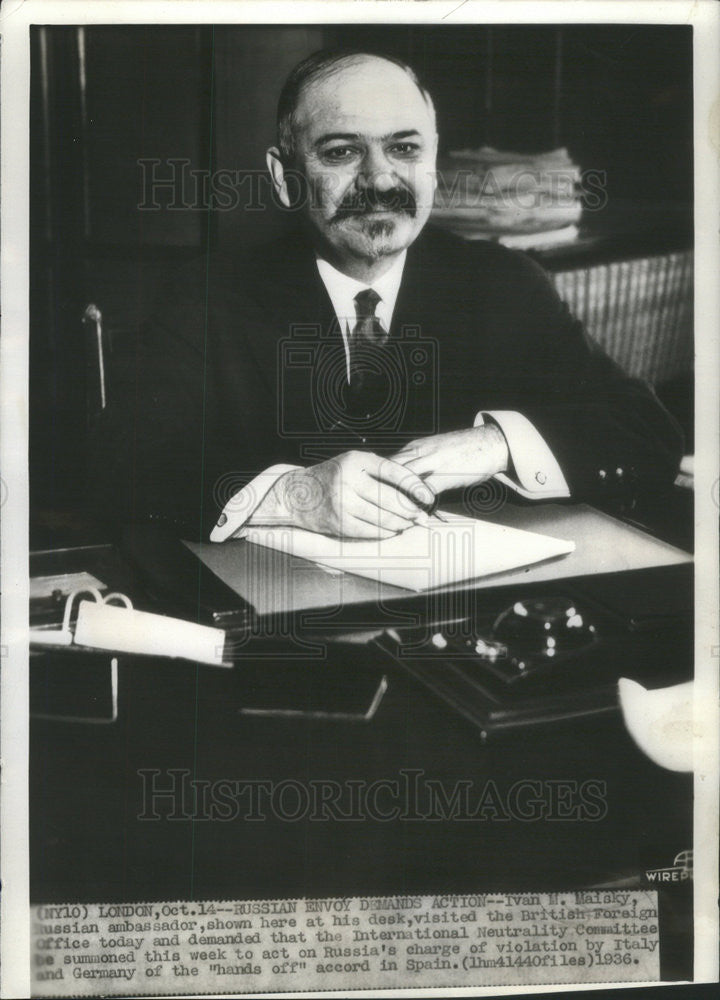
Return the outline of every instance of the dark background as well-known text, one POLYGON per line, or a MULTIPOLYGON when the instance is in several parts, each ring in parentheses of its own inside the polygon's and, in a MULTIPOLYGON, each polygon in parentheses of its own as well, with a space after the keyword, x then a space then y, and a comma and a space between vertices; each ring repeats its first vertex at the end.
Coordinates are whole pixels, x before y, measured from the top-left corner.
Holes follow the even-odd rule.
POLYGON ((148 294, 179 262, 202 253, 210 245, 233 249, 264 240, 278 231, 283 219, 271 206, 258 210, 137 210, 144 193, 139 159, 158 158, 167 177, 169 157, 189 161, 188 170, 264 170, 264 149, 274 142, 275 103, 282 82, 294 63, 323 45, 352 45, 401 56, 414 65, 435 98, 442 150, 483 144, 529 152, 565 146, 581 168, 606 171, 608 203, 590 222, 626 232, 641 218, 644 231, 654 235, 656 251, 677 248, 679 238, 689 246, 692 193, 692 29, 678 26, 296 26, 34 27, 32 34, 31 131, 31 546, 79 516, 85 484, 85 439, 88 415, 85 341, 81 317, 87 302, 96 302, 119 335, 136 321, 148 294))

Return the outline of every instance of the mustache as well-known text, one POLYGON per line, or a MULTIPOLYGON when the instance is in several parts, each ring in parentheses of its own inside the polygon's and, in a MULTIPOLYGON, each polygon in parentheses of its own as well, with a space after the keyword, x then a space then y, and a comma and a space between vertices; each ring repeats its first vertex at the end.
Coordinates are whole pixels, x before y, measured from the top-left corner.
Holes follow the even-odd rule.
POLYGON ((379 211, 387 211, 408 214, 415 217, 417 209, 417 203, 413 194, 408 188, 394 187, 386 190, 369 189, 359 192, 353 192, 344 198, 333 217, 333 221, 340 221, 347 218, 359 216, 379 211))

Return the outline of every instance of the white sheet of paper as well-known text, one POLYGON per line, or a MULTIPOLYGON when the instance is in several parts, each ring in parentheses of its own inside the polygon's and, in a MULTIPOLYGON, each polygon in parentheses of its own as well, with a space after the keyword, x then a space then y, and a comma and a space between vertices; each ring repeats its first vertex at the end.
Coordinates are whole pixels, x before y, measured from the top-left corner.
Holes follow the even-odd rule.
POLYGON ((421 591, 509 570, 570 553, 576 548, 574 542, 449 513, 442 512, 443 521, 433 516, 427 527, 418 525, 388 539, 380 541, 358 541, 338 539, 296 528, 284 527, 250 528, 245 536, 251 542, 307 559, 324 566, 413 590, 421 591))

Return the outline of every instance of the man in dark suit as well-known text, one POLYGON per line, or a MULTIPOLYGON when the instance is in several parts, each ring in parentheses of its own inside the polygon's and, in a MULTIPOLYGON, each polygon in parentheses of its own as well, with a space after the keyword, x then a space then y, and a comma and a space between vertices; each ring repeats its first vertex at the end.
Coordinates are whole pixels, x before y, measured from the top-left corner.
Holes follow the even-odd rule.
POLYGON ((244 260, 209 254, 198 270, 187 272, 162 309, 145 328, 119 405, 107 413, 100 428, 103 505, 115 507, 122 519, 173 522, 180 531, 219 541, 239 535, 247 524, 289 524, 344 537, 383 538, 424 519, 438 494, 494 480, 526 499, 631 499, 638 492, 670 484, 682 452, 678 431, 647 386, 622 374, 570 317, 541 270, 525 256, 488 243, 469 245, 426 227, 434 199, 437 137, 432 101, 409 66, 373 55, 321 52, 297 66, 283 88, 278 111, 278 145, 268 151, 268 164, 278 198, 298 223, 296 232, 244 260))

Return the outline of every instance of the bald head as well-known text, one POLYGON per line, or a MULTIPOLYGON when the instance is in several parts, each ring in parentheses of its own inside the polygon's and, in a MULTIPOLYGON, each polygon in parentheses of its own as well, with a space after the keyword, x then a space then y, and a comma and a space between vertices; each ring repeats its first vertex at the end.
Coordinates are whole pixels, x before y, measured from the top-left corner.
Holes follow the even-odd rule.
POLYGON ((359 51, 332 50, 326 49, 315 53, 304 60, 293 69, 286 80, 280 95, 277 110, 277 130, 278 146, 287 163, 293 159, 296 147, 296 131, 301 107, 312 106, 314 96, 317 100, 317 83, 336 80, 341 75, 354 75, 358 83, 365 88, 365 94, 360 96, 366 103, 373 98, 370 83, 374 78, 381 102, 395 100, 395 94, 384 89, 395 78, 399 79, 401 90, 416 91, 420 97, 435 129, 435 110, 430 94, 420 81, 412 67, 398 59, 359 51))

